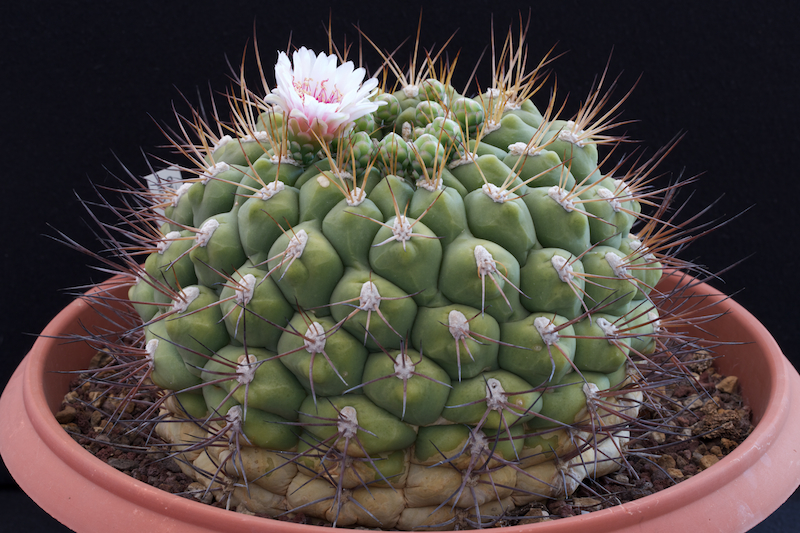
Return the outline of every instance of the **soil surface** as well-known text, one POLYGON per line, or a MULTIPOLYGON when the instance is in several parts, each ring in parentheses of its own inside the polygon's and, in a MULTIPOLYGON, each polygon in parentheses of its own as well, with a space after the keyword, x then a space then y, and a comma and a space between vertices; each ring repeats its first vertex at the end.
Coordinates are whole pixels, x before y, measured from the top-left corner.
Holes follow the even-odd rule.
MULTIPOLYGON (((500 527, 561 518, 593 511, 635 500, 684 481, 712 466, 739 445, 752 432, 750 409, 745 399, 739 394, 737 377, 717 374, 707 352, 698 351, 688 366, 694 378, 653 391, 649 398, 651 405, 640 413, 639 420, 660 420, 661 425, 632 436, 627 457, 629 467, 596 480, 586 480, 571 498, 524 505, 513 510, 495 525, 500 527)), ((78 443, 101 460, 134 478, 171 493, 203 500, 203 488, 183 473, 162 442, 154 436, 131 432, 125 421, 136 421, 145 416, 149 401, 155 401, 155 391, 139 391, 142 401, 123 403, 109 395, 103 379, 113 372, 81 374, 74 381, 56 418, 78 443), (126 405, 125 412, 119 413, 120 405, 126 405), (108 420, 120 420, 110 425, 108 420)), ((101 352, 92 361, 92 368, 100 368, 110 363, 110 357, 101 352)), ((295 513, 286 520, 323 525, 320 521, 295 513)), ((206 503, 220 507, 225 506, 208 495, 206 503)))

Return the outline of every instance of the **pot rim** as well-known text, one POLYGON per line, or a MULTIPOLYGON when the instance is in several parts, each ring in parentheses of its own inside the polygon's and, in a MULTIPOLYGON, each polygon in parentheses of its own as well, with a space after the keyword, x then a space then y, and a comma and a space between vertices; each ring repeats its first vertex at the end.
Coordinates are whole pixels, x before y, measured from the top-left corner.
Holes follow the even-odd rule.
MULTIPOLYGON (((726 312, 719 320, 734 320, 741 338, 753 343, 748 346, 728 346, 735 351, 742 347, 761 356, 750 373, 740 376, 743 391, 748 400, 767 384, 769 393, 753 403, 757 425, 744 442, 718 463, 687 480, 639 500, 582 515, 535 524, 510 526, 509 533, 546 532, 558 533, 591 527, 593 531, 656 531, 688 528, 716 531, 746 531, 777 509, 800 484, 800 458, 796 443, 800 437, 800 425, 788 423, 790 411, 800 411, 800 377, 764 326, 739 304, 714 289, 686 275, 672 272, 662 281, 667 285, 686 285, 688 293, 715 301, 715 312, 726 312), (733 502, 732 507, 721 505, 719 498, 733 502)), ((34 501, 66 526, 83 531, 97 529, 97 519, 85 509, 121 505, 111 514, 118 517, 117 531, 141 531, 146 527, 162 530, 184 521, 193 531, 216 531, 231 530, 300 532, 311 526, 233 513, 165 492, 130 477, 94 457, 67 434, 53 416, 45 388, 47 353, 55 348, 64 350, 62 335, 90 323, 79 318, 92 309, 84 299, 73 301, 47 326, 10 381, 0 403, 3 419, 0 434, 0 450, 10 472, 34 501), (25 441, 24 450, 14 450, 14 441, 25 441), (49 458, 62 461, 60 466, 44 465, 49 458), (64 483, 69 472, 80 474, 64 483), (67 501, 65 509, 57 501, 67 501)), ((128 285, 119 275, 89 292, 112 291, 128 285)), ((103 518, 98 528, 104 530, 109 521, 103 518)))

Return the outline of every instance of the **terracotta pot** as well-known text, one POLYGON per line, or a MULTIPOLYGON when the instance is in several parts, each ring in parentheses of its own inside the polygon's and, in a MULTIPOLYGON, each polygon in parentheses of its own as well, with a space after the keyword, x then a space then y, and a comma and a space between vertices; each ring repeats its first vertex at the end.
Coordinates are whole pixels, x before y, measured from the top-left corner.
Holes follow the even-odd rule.
MULTIPOLYGON (((0 400, 0 452, 11 474, 34 501, 60 522, 79 532, 102 531, 134 532, 151 531, 260 531, 298 533, 311 527, 228 512, 164 492, 131 478, 92 456, 65 433, 52 415, 58 410, 72 376, 53 372, 86 368, 94 352, 84 344, 56 338, 107 326, 107 322, 84 301, 73 302, 50 323, 13 376, 0 400)), ((800 377, 765 328, 741 306, 693 279, 672 274, 662 281, 663 290, 686 284, 685 295, 718 302, 714 312, 728 311, 726 315, 702 327, 721 340, 745 343, 723 347, 718 367, 722 373, 738 376, 743 394, 750 402, 756 426, 752 434, 728 456, 701 473, 677 485, 637 501, 593 513, 550 522, 507 528, 508 533, 585 531, 600 532, 718 531, 727 533, 748 530, 778 508, 800 484, 800 424, 793 423, 800 412, 800 377)), ((102 288, 118 295, 125 294, 113 279, 102 288)))

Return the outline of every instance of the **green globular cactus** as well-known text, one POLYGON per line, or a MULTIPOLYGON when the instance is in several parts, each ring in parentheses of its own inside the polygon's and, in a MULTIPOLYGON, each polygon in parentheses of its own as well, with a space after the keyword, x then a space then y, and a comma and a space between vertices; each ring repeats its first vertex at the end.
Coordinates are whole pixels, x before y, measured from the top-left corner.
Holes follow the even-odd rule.
POLYGON ((658 283, 664 265, 675 266, 664 242, 677 234, 656 206, 659 196, 645 187, 655 159, 630 171, 605 170, 597 151, 624 140, 607 133, 609 121, 591 122, 607 101, 600 82, 572 121, 557 118, 554 90, 542 114, 531 99, 544 81, 539 71, 523 72, 525 47, 509 35, 490 91, 464 97, 432 68, 436 58, 408 75, 387 55, 386 64, 401 80, 394 94, 349 62, 301 48, 290 58, 281 52, 275 70, 277 87, 259 95, 240 80, 239 97, 229 99, 235 119, 223 144, 195 114, 196 139, 173 141, 196 164, 180 182, 162 183, 138 195, 143 208, 125 236, 139 235, 147 257, 140 267, 125 245, 116 250, 137 280, 128 293, 142 327, 133 328, 118 356, 139 357, 141 374, 123 379, 149 380, 163 391, 155 431, 181 454, 183 469, 229 505, 276 516, 300 511, 340 526, 443 529, 488 526, 517 505, 571 494, 582 480, 619 469, 646 390, 657 378, 655 362, 669 359, 669 334, 660 320, 658 283))

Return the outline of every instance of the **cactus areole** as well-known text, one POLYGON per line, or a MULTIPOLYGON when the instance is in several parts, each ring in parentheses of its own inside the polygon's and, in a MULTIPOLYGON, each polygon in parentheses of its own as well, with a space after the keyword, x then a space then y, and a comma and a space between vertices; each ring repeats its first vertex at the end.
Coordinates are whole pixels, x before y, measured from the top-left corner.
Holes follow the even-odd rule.
POLYGON ((611 133, 618 109, 601 77, 574 116, 558 116, 565 107, 555 90, 537 91, 549 81, 540 66, 529 71, 523 32, 511 32, 495 50, 494 74, 485 93, 465 94, 450 84, 452 68, 439 52, 401 67, 389 52, 379 52, 397 84, 339 57, 300 48, 290 57, 280 52, 274 71, 276 86, 253 90, 242 77, 227 99, 231 110, 209 118, 198 112, 177 115, 183 137, 169 139, 187 159, 178 163, 182 180, 159 180, 147 190, 132 190, 119 229, 104 225, 109 261, 128 274, 136 321, 121 344, 105 346, 126 370, 114 373, 131 400, 140 386, 152 383, 164 392, 149 424, 172 446, 183 470, 229 507, 279 517, 301 512, 336 525, 411 529, 489 527, 516 506, 571 494, 584 480, 626 467, 624 456, 648 389, 682 370, 671 357, 691 344, 669 327, 680 318, 658 307, 668 296, 656 290, 663 266, 692 269, 668 252, 691 237, 689 230, 666 219, 664 201, 680 183, 656 190, 650 175, 668 149, 605 166, 606 155, 625 139, 611 133))

